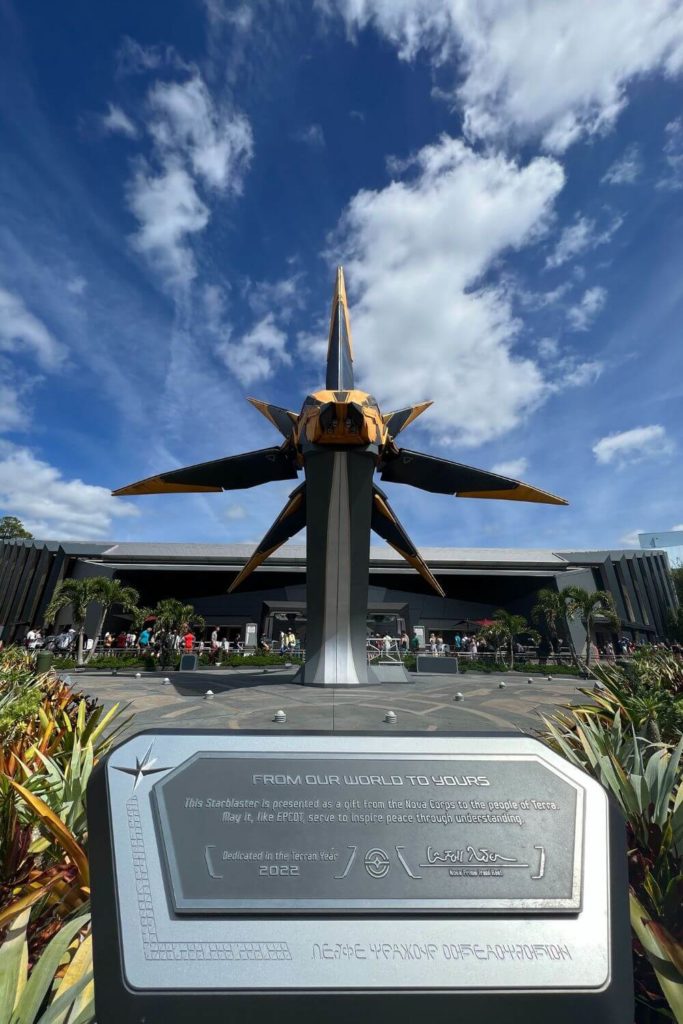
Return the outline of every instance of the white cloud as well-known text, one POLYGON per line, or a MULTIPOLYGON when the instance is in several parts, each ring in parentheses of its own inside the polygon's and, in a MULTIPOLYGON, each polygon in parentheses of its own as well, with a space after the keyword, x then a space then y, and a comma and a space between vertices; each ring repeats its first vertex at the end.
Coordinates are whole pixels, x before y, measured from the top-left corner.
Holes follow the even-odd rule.
POLYGON ((627 547, 633 547, 638 548, 640 547, 639 538, 639 534, 644 531, 637 529, 631 531, 619 538, 619 543, 627 547))
POLYGON ((546 261, 546 268, 557 268, 583 252, 594 249, 600 245, 607 244, 623 222, 621 217, 615 218, 609 226, 601 232, 597 231, 595 221, 579 215, 573 224, 564 228, 554 250, 546 261))
POLYGON ((63 363, 67 351, 55 338, 42 321, 29 311, 21 298, 0 286, 0 351, 13 352, 29 349, 44 369, 55 369, 63 363))
POLYGON ((138 136, 138 131, 134 123, 124 111, 119 106, 109 103, 107 114, 102 116, 101 122, 105 131, 116 134, 121 134, 130 138, 134 138, 138 136))
POLYGON ((224 22, 241 32, 247 32, 251 29, 254 19, 254 10, 246 2, 235 6, 233 2, 226 2, 226 0, 203 0, 209 21, 215 23, 224 22))
POLYGON ((269 378, 281 364, 291 365, 291 357, 286 350, 287 334, 276 325, 273 314, 269 313, 248 332, 239 339, 227 339, 217 346, 217 351, 224 361, 226 365, 244 386, 269 378))
POLYGON ((157 170, 147 161, 141 160, 127 188, 128 205, 140 223, 140 228, 131 238, 133 246, 157 264, 173 285, 187 285, 196 276, 196 266, 189 236, 202 232, 209 222, 211 214, 210 203, 215 193, 239 193, 252 150, 252 136, 248 121, 241 114, 233 114, 214 101, 200 75, 196 72, 184 82, 157 82, 150 90, 148 98, 149 117, 147 128, 154 142, 157 170))
POLYGON ((325 138, 321 124, 314 123, 299 131, 295 134, 294 138, 298 141, 305 143, 314 149, 321 149, 325 147, 325 138))
POLYGON ((678 0, 611 0, 607 4, 588 0, 532 0, 520 4, 505 0, 326 0, 324 6, 340 10, 350 31, 372 24, 397 47, 400 57, 409 61, 425 50, 436 65, 451 63, 461 80, 454 94, 464 113, 466 129, 474 137, 489 139, 514 133, 522 137, 541 137, 548 148, 560 152, 581 136, 610 128, 627 102, 626 89, 632 80, 657 71, 670 76, 679 74, 683 64, 683 7, 678 0))
POLYGON ((20 400, 21 395, 20 388, 4 379, 0 384, 0 431, 11 431, 24 429, 27 425, 27 416, 20 400))
POLYGON ((163 67, 171 67, 175 69, 188 69, 187 63, 181 59, 175 48, 167 44, 158 44, 147 46, 142 45, 130 37, 124 36, 116 54, 117 62, 117 71, 119 75, 138 74, 144 74, 163 67))
POLYGON ((628 146, 623 155, 610 165, 600 181, 604 184, 621 185, 634 183, 642 173, 643 166, 639 148, 636 143, 628 146))
POLYGON ((141 227, 131 240, 134 247, 153 262, 157 261, 166 275, 176 283, 187 283, 196 275, 194 256, 187 243, 187 235, 204 230, 209 220, 209 211, 198 195, 192 178, 182 166, 170 164, 157 176, 145 165, 140 165, 128 187, 128 202, 141 227))
POLYGON ((108 488, 90 485, 78 479, 65 480, 59 470, 35 456, 29 449, 4 442, 0 444, 0 506, 8 512, 18 516, 33 534, 44 538, 53 537, 76 539, 93 539, 107 537, 114 518, 123 518, 138 515, 138 510, 132 504, 112 497, 108 488))
POLYGON ((87 287, 87 281, 81 276, 75 276, 66 283, 66 290, 71 294, 78 296, 82 295, 85 291, 87 287))
POLYGON ((553 359, 559 354, 559 344, 557 339, 547 337, 539 340, 537 344, 537 349, 539 356, 543 359, 553 359))
POLYGON ((521 479, 528 469, 528 460, 524 457, 516 459, 500 462, 491 467, 491 472, 515 479, 521 479))
POLYGON ((185 82, 158 82, 150 91, 148 99, 152 114, 149 129, 162 154, 170 154, 174 160, 183 155, 188 161, 194 174, 202 178, 207 186, 237 193, 241 190, 243 176, 251 157, 253 145, 249 122, 243 115, 231 113, 214 102, 201 76, 196 74, 185 82))
POLYGON ((246 509, 242 504, 232 503, 227 506, 224 512, 224 518, 230 521, 234 521, 241 520, 247 517, 248 514, 246 509))
POLYGON ((664 427, 660 425, 650 425, 608 435, 600 439, 593 445, 592 450, 598 463, 603 464, 615 463, 622 465, 670 455, 674 450, 674 443, 668 436, 664 427))
POLYGON ((595 286, 586 290, 578 303, 567 310, 567 319, 572 329, 576 331, 586 331, 603 308, 607 297, 607 290, 601 286, 595 286))
POLYGON ((557 374, 557 388, 570 387, 585 387, 596 383, 604 370, 604 364, 597 360, 580 361, 574 358, 567 358, 560 361, 555 370, 557 374))
POLYGON ((552 202, 565 181, 561 167, 553 160, 541 157, 522 167, 500 155, 476 153, 459 141, 444 136, 437 144, 423 148, 415 159, 416 173, 411 181, 394 182, 381 191, 359 191, 343 216, 340 246, 352 255, 348 261, 355 353, 359 375, 388 407, 399 407, 413 400, 435 398, 429 426, 441 441, 473 445, 505 434, 545 397, 545 381, 535 362, 515 355, 512 346, 519 327, 504 289, 477 283, 504 251, 520 248, 535 240, 545 226, 552 202))
POLYGON ((657 188, 675 191, 683 189, 683 118, 678 117, 665 125, 665 137, 664 154, 667 170, 665 174, 657 183, 657 188))
POLYGON ((566 281, 554 289, 541 292, 536 292, 522 288, 513 285, 513 294, 517 301, 522 305, 524 309, 534 311, 544 309, 557 304, 566 294, 572 287, 572 281, 566 281))
POLYGON ((274 311, 280 320, 289 320, 294 313, 304 305, 305 286, 302 280, 302 274, 298 272, 271 282, 267 281, 255 282, 249 281, 246 290, 246 297, 250 307, 256 315, 261 316, 270 311, 274 311))

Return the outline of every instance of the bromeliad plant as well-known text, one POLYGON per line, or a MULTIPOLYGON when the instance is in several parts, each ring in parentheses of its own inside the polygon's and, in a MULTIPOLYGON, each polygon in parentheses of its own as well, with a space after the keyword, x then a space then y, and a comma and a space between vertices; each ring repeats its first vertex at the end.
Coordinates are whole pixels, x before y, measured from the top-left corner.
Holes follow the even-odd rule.
POLYGON ((16 915, 0 948, 0 1024, 90 1024, 94 1019, 94 991, 92 971, 92 946, 89 914, 83 914, 67 922, 51 940, 28 976, 28 953, 27 932, 30 910, 26 909, 16 915))
POLYGON ((51 672, 37 677, 31 670, 29 662, 11 650, 0 655, 0 942, 7 927, 23 912, 32 909, 27 931, 31 962, 62 926, 65 919, 88 903, 89 895, 85 801, 86 786, 94 763, 103 754, 127 722, 121 720, 118 704, 108 711, 75 691, 71 684, 51 672))
POLYGON ((631 922, 634 935, 634 964, 640 1020, 651 1011, 659 1011, 683 1024, 683 750, 681 677, 683 665, 669 654, 649 650, 630 667, 602 666, 592 669, 600 684, 594 691, 583 690, 587 703, 563 709, 544 719, 546 741, 570 761, 594 776, 612 793, 626 818, 628 836, 631 922), (668 1007, 657 992, 657 982, 668 1007))

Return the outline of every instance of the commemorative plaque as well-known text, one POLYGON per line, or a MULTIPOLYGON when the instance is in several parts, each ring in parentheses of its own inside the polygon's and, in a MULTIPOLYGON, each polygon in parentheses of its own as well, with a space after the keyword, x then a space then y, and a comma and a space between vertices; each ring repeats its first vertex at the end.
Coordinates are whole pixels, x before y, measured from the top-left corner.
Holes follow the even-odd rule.
POLYGON ((350 1012, 389 1012, 400 1021, 423 1007, 436 1022, 474 1011, 483 1019, 570 1022, 580 1013, 585 1021, 624 1023, 631 1019, 631 969, 623 824, 596 783, 533 739, 522 736, 340 735, 158 732, 136 736, 112 752, 94 773, 89 799, 94 949, 98 1024, 128 1021, 175 1024, 199 1009, 205 1022, 223 1021, 233 1011, 254 1020, 346 1020, 350 1012))

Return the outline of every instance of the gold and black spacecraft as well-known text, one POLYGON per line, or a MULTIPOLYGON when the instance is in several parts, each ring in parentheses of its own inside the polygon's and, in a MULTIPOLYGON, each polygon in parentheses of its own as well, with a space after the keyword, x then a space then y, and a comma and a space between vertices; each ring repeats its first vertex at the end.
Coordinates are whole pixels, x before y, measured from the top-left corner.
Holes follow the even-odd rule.
POLYGON ((229 589, 234 590, 271 554, 303 528, 307 528, 307 601, 306 658, 300 681, 314 685, 354 685, 376 681, 366 656, 366 628, 370 533, 372 529, 412 565, 441 597, 445 593, 394 513, 384 492, 373 481, 376 472, 382 482, 406 484, 431 492, 467 498, 487 498, 566 505, 565 500, 517 480, 397 446, 396 437, 433 403, 428 401, 383 414, 374 398, 354 386, 353 351, 343 270, 338 267, 330 319, 325 388, 307 396, 299 413, 253 398, 249 400, 283 436, 282 444, 162 473, 114 491, 115 496, 183 492, 214 492, 247 488, 278 480, 296 479, 302 470, 305 478, 290 494, 288 501, 229 589))

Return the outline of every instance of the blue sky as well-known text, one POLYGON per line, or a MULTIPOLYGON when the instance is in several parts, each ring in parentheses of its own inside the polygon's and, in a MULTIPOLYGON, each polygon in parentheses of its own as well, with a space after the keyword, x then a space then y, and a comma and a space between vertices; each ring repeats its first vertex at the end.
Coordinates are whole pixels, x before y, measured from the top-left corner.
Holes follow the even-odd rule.
POLYGON ((346 266, 358 380, 386 410, 432 397, 435 405, 401 437, 404 445, 511 475, 570 499, 569 508, 452 499, 392 485, 390 499, 417 544, 597 548, 635 544, 638 530, 668 530, 683 523, 681 472, 683 372, 683 4, 678 0, 555 0, 512 4, 505 0, 256 0, 246 5, 223 0, 63 5, 0 0, 0 512, 18 515, 38 536, 130 540, 257 541, 292 488, 283 483, 231 494, 113 499, 109 490, 153 473, 278 442, 278 435, 244 400, 250 394, 299 410, 306 392, 322 385, 327 312, 336 263, 346 266))

